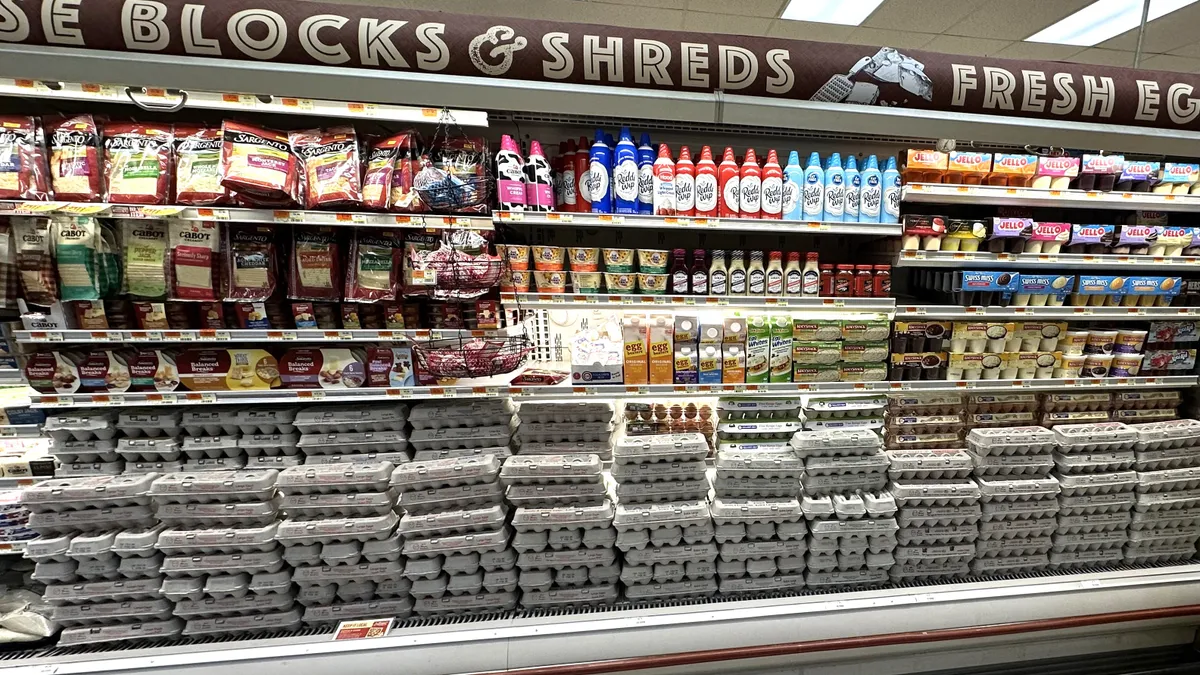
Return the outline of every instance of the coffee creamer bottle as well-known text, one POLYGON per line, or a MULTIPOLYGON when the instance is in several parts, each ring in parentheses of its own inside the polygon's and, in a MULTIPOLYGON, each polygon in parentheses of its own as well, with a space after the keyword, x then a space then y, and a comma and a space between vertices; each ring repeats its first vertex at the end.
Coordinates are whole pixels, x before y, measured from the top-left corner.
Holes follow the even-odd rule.
POLYGON ((740 191, 740 204, 739 209, 742 218, 761 218, 761 181, 762 171, 758 164, 754 149, 750 148, 746 152, 739 179, 740 191))
POLYGON ((808 221, 824 221, 824 189, 825 179, 818 152, 812 152, 804 172, 804 180, 802 194, 802 219, 808 221))
POLYGON ((740 172, 732 148, 728 147, 724 149, 723 159, 718 168, 718 181, 720 188, 719 217, 726 218, 737 218, 740 214, 740 172))
POLYGON ((651 144, 649 133, 642 133, 637 151, 637 160, 639 173, 638 182, 638 214, 653 214, 653 166, 656 156, 655 150, 651 144))
POLYGON ((669 148, 666 144, 660 144, 658 155, 653 167, 653 180, 654 215, 667 216, 672 216, 676 214, 675 199, 675 167, 669 148))
POLYGON ((591 201, 591 213, 611 213, 613 204, 612 198, 610 169, 611 163, 611 152, 605 141, 605 136, 603 130, 597 130, 594 143, 591 148, 589 156, 589 165, 588 182, 591 201))
POLYGON ((827 221, 842 221, 844 217, 845 189, 845 178, 841 163, 840 154, 835 152, 831 154, 825 173, 825 194, 823 219, 827 221))
POLYGON ((686 146, 682 146, 675 168, 675 203, 677 216, 695 216, 695 166, 690 155, 690 149, 686 146))
POLYGON ((552 211, 554 207, 554 201, 551 172, 551 168, 544 155, 541 145, 537 140, 532 140, 529 157, 525 165, 525 193, 526 211, 547 212, 552 211))
POLYGON ((696 165, 695 188, 695 216, 700 217, 714 218, 718 215, 719 190, 717 165, 714 161, 711 148, 707 146, 703 146, 700 159, 696 165))
POLYGON ((804 172, 799 163, 798 152, 793 150, 789 155, 788 163, 784 170, 782 216, 786 220, 803 220, 803 206, 801 196, 802 185, 804 181, 804 172))
POLYGON ((591 211, 591 197, 589 181, 590 171, 590 165, 589 146, 586 137, 580 136, 574 161, 577 196, 575 212, 587 213, 591 211))
POLYGON ((771 149, 762 170, 761 204, 762 218, 767 219, 782 219, 783 179, 783 171, 778 161, 778 156, 775 149, 771 149))
POLYGON ((503 210, 516 211, 524 210, 526 199, 526 192, 524 180, 524 163, 519 149, 513 137, 503 134, 501 142, 501 148, 497 155, 497 184, 499 208, 503 210))
POLYGON ((895 157, 889 157, 888 164, 882 175, 883 196, 880 223, 899 223, 899 217, 901 186, 901 180, 895 157))
POLYGON ((876 223, 880 222, 883 180, 882 175, 878 168, 878 161, 876 155, 870 155, 861 174, 860 207, 858 222, 869 223, 876 223))
POLYGON ((620 138, 616 146, 613 175, 614 212, 621 214, 638 214, 639 188, 639 172, 637 162, 637 148, 633 141, 631 132, 629 128, 621 128, 620 138))

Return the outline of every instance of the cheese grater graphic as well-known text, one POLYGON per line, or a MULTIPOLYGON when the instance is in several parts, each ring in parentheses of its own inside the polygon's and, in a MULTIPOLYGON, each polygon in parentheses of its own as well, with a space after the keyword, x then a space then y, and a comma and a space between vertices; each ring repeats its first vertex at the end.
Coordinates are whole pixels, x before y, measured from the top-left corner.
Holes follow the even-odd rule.
POLYGON ((893 48, 882 47, 875 55, 861 58, 846 75, 835 74, 809 100, 838 103, 896 105, 904 102, 908 94, 918 96, 928 101, 932 100, 932 81, 924 74, 924 65, 918 61, 902 54, 893 48), (886 100, 880 100, 881 94, 886 100))

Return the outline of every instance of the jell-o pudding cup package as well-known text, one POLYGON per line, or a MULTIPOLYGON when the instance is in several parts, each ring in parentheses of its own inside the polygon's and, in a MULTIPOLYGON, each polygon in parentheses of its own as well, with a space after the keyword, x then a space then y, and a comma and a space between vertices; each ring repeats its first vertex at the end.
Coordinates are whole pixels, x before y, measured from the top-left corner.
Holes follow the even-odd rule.
POLYGON ((1079 175, 1080 163, 1080 158, 1076 157, 1040 157, 1032 187, 1042 189, 1064 190, 1068 188, 1072 180, 1079 175))
POLYGON ((1037 171, 1038 159, 1035 155, 996 153, 993 158, 992 170, 986 179, 987 185, 1017 187, 1028 187, 1037 171))
POLYGON ((1115 186, 1117 179, 1122 173, 1124 166, 1124 157, 1120 155, 1093 155, 1085 154, 1082 159, 1079 177, 1076 184, 1077 189, 1088 191, 1112 191, 1115 186))
POLYGON ((991 171, 992 167, 992 153, 951 151, 948 156, 947 172, 944 179, 945 183, 972 185, 980 185, 991 171))
POLYGON ((1165 162, 1160 172, 1157 184, 1153 186, 1152 192, 1160 194, 1188 194, 1200 180, 1200 164, 1165 162))
POLYGON ((904 158, 901 174, 902 179, 905 184, 916 183, 941 183, 948 167, 948 157, 946 153, 933 150, 925 150, 909 149, 904 158))
POLYGON ((1070 223, 1056 222, 1033 222, 1031 230, 1024 248, 1024 253, 1057 254, 1061 252, 1063 245, 1069 241, 1072 227, 1070 223))
POLYGON ((1125 162, 1120 175, 1117 179, 1114 189, 1121 192, 1149 192, 1157 179, 1160 169, 1160 162, 1138 161, 1129 160, 1125 162))

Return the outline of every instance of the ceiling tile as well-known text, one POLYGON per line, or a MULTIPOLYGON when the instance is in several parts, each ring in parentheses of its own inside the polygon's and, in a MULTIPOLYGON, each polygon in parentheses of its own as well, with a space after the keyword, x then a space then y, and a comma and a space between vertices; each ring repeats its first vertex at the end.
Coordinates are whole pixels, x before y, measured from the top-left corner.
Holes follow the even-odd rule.
MULTIPOLYGON (((685 11, 626 5, 617 5, 598 2, 554 2, 530 0, 522 0, 522 15, 526 17, 556 21, 586 23, 641 28, 649 26, 667 30, 682 30, 685 11), (546 5, 540 10, 528 11, 528 5, 546 5)), ((510 7, 508 14, 513 14, 510 7)))
POLYGON ((915 32, 898 30, 892 31, 861 26, 855 28, 845 42, 855 44, 875 46, 886 46, 904 49, 921 49, 937 36, 930 33, 915 32))
POLYGON ((1200 69, 1200 58, 1191 58, 1165 54, 1157 54, 1155 55, 1144 55, 1139 66, 1143 69, 1190 73, 1200 69))
POLYGON ((778 18, 787 2, 783 0, 736 0, 736 2, 729 0, 688 0, 687 10, 691 11, 721 14, 736 14, 735 21, 744 17, 761 17, 778 18))
POLYGON ((944 32, 951 35, 991 39, 1021 40, 1056 22, 1093 2, 1095 0, 1054 0, 1050 2, 1043 0, 1004 0, 983 3, 976 11, 944 32))
POLYGON ((810 22, 796 21, 778 19, 774 21, 768 30, 767 35, 771 37, 802 40, 808 40, 830 42, 844 42, 855 29, 855 27, 810 22))
POLYGON ((688 31, 757 36, 764 36, 774 20, 768 18, 739 16, 691 11, 686 11, 684 15, 683 29, 688 31))
POLYGON ((994 55, 1000 57, 1018 59, 1045 60, 1070 60, 1072 56, 1086 49, 1085 47, 1016 41, 994 55))
POLYGON ((953 25, 964 18, 984 4, 987 0, 958 0, 954 2, 943 0, 886 0, 861 24, 865 27, 898 31, 913 31, 923 33, 939 33, 944 32, 953 25))
MULTIPOLYGON (((1194 42, 1196 38, 1197 26, 1200 22, 1200 5, 1192 5, 1147 23, 1143 46, 1143 53, 1164 53, 1194 42)), ((1131 51, 1136 50, 1138 30, 1134 29, 1096 45, 1101 48, 1131 51)))
POLYGON ((925 50, 953 54, 959 54, 979 56, 993 56, 1013 43, 1009 40, 1002 40, 967 37, 962 37, 951 35, 939 35, 924 46, 925 50))
POLYGON ((688 0, 590 0, 614 4, 629 5, 668 9, 685 10, 687 7, 688 0))
POLYGON ((1089 48, 1072 56, 1071 62, 1110 66, 1131 67, 1134 54, 1130 52, 1096 48, 1089 48))

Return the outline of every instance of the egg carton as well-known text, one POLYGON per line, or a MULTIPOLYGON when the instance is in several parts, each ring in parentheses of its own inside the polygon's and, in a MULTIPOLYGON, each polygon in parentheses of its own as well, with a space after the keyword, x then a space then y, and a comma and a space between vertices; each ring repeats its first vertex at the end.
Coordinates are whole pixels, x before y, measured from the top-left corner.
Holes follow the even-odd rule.
MULTIPOLYGON (((717 575, 721 580, 733 578, 772 576, 779 571, 775 563, 775 558, 759 558, 747 560, 743 559, 735 560, 717 560, 716 565, 717 575)), ((661 567, 671 567, 669 564, 661 567)), ((682 578, 682 570, 679 577, 682 578)))
POLYGON ((395 469, 391 463, 383 462, 372 464, 357 464, 349 463, 325 465, 306 465, 289 468, 279 472, 275 487, 285 494, 320 494, 366 492, 382 492, 387 490, 395 469))
POLYGON ((177 436, 183 433, 182 422, 182 413, 178 410, 169 410, 162 412, 152 408, 146 409, 136 408, 120 412, 117 419, 116 426, 126 437, 143 437, 177 436))
POLYGON ((772 452, 741 452, 719 449, 715 458, 716 476, 726 478, 772 478, 797 480, 804 475, 805 463, 794 451, 772 452))
POLYGON ((965 424, 960 414, 949 414, 947 415, 892 415, 887 418, 886 425, 890 431, 900 434, 934 434, 953 433, 965 428, 965 424))
POLYGON ((1044 413, 1039 422, 1047 428, 1052 429, 1057 426, 1067 426, 1074 425, 1108 423, 1112 421, 1112 415, 1106 411, 1088 411, 1086 412, 1066 412, 1044 413))
MULTIPOLYGON (((79 579, 87 581, 98 581, 113 580, 124 578, 119 569, 121 560, 115 557, 100 559, 95 558, 77 561, 75 573, 79 579)), ((134 575, 135 578, 148 575, 134 575)))
POLYGON ((234 410, 228 415, 232 422, 244 435, 255 434, 294 434, 297 429, 294 423, 298 410, 293 407, 282 407, 274 408, 258 406, 234 410))
POLYGON ((71 511, 34 513, 30 514, 28 528, 43 534, 52 533, 64 533, 80 531, 104 531, 118 529, 129 529, 149 527, 157 522, 151 507, 140 505, 108 508, 88 508, 71 511))
POLYGON ((981 506, 977 503, 969 504, 937 506, 907 506, 899 509, 896 518, 899 525, 905 527, 916 525, 953 525, 979 522, 982 517, 981 506))
POLYGON ((381 599, 308 607, 303 611, 302 622, 307 625, 332 625, 345 621, 361 620, 384 616, 400 621, 409 617, 413 609, 413 600, 407 596, 401 598, 381 599))
POLYGON ((185 529, 173 528, 164 530, 158 538, 157 549, 170 555, 185 555, 194 554, 201 555, 228 554, 240 552, 263 552, 273 550, 277 545, 275 538, 278 524, 272 523, 261 527, 185 529))
POLYGON ((1111 530, 1109 531, 1083 532, 1067 534, 1063 533, 1056 533, 1053 537, 1053 551, 1069 551, 1092 550, 1120 548, 1130 541, 1129 533, 1124 530, 1111 530))
POLYGON ((511 417, 517 408, 511 399, 503 398, 499 399, 469 400, 434 400, 422 401, 413 406, 406 416, 414 428, 450 428, 456 426, 462 426, 460 422, 451 420, 471 420, 481 416, 504 415, 511 417))
POLYGON ((398 506, 408 513, 421 514, 450 510, 485 507, 503 502, 504 486, 498 479, 493 482, 434 489, 403 492, 399 497, 398 506))
POLYGON ((474 532, 492 531, 502 527, 507 520, 508 512, 505 506, 497 504, 479 508, 437 512, 419 515, 413 514, 406 514, 401 518, 397 527, 397 534, 406 537, 421 537, 453 535, 474 532))
POLYGON ((1055 464, 1061 474, 1097 473, 1126 471, 1132 469, 1136 461, 1135 453, 1131 451, 1117 452, 1077 453, 1064 454, 1055 452, 1053 456, 1055 464))
POLYGON ((274 470, 248 471, 218 471, 195 473, 174 473, 158 477, 150 486, 150 494, 157 504, 229 502, 261 502, 270 500, 274 496, 276 482, 279 472, 274 470))
POLYGON ((602 463, 597 455, 583 454, 561 455, 519 456, 506 459, 500 471, 501 480, 507 485, 522 484, 555 484, 600 482, 602 463))
POLYGON ((868 515, 867 507, 865 502, 858 494, 836 494, 831 497, 834 509, 835 516, 840 519, 856 519, 864 517, 868 515))
MULTIPOLYGON (((588 572, 588 584, 593 585, 614 584, 620 581, 620 576, 622 569, 622 565, 615 561, 612 565, 587 568, 588 572)), ((699 574, 696 576, 692 576, 692 570, 697 570, 704 566, 712 567, 710 563, 696 563, 685 563, 685 574, 689 574, 689 578, 697 578, 701 576, 711 576, 711 571, 706 574, 699 574)))
POLYGON ((814 541, 819 539, 845 541, 852 539, 865 540, 870 537, 884 536, 894 537, 900 527, 895 518, 872 518, 856 520, 814 520, 809 522, 808 526, 814 541))
POLYGON ((1089 495, 1059 496, 1059 514, 1066 516, 1104 513, 1129 512, 1138 499, 1135 492, 1131 490, 1126 492, 1121 492, 1089 495))
POLYGON ((701 525, 712 523, 707 500, 689 500, 687 501, 633 505, 617 503, 613 520, 613 524, 619 532, 630 529, 653 529, 665 527, 701 525))
POLYGON ((929 392, 914 393, 888 394, 888 412, 896 414, 954 414, 965 409, 966 402, 963 394, 957 393, 929 392))
POLYGON ((1035 536, 1019 538, 980 540, 976 542, 976 558, 985 558, 1030 555, 1044 555, 1050 552, 1052 548, 1052 539, 1048 536, 1035 536))
POLYGON ((299 521, 286 520, 280 523, 276 535, 277 540, 286 546, 314 544, 341 543, 352 541, 364 542, 387 539, 395 529, 400 517, 393 512, 384 515, 299 521))
MULTIPOLYGON (((542 455, 585 454, 597 454, 604 462, 612 459, 613 440, 611 438, 600 442, 590 442, 530 443, 522 443, 514 454, 523 456, 542 455)), ((435 458, 432 453, 448 453, 448 456, 465 456, 457 453, 466 453, 476 451, 473 449, 427 451, 423 453, 417 453, 418 459, 430 459, 435 458)), ((477 454, 486 454, 484 451, 477 454)), ((498 455, 502 453, 493 453, 498 455)))
POLYGON ((184 455, 190 459, 212 459, 237 456, 245 454, 238 446, 239 434, 225 434, 212 436, 187 436, 182 439, 182 450, 184 455))
POLYGON ((1052 476, 1042 477, 1010 478, 1004 477, 986 478, 982 477, 975 480, 979 487, 981 501, 985 503, 992 502, 1008 502, 1042 500, 1056 496, 1060 493, 1059 482, 1052 476))
POLYGON ((188 503, 160 503, 155 506, 155 515, 161 522, 170 526, 186 527, 218 525, 223 526, 253 526, 266 524, 275 520, 279 509, 278 502, 274 500, 263 501, 188 503))
POLYGON ((122 459, 109 462, 64 462, 60 457, 54 476, 64 478, 77 478, 99 476, 116 476, 124 473, 125 463, 122 459))
POLYGON ((974 466, 973 473, 976 477, 1007 477, 1030 476, 1048 476, 1054 468, 1054 461, 1051 453, 1047 453, 1023 455, 979 455, 972 448, 966 451, 970 457, 974 466))
POLYGON ((1177 546, 1188 544, 1195 546, 1196 542, 1200 537, 1200 532, 1194 524, 1181 527, 1138 530, 1129 532, 1128 544, 1132 547, 1150 547, 1177 546))
POLYGON ((514 536, 512 542, 512 546, 518 553, 543 551, 549 549, 549 533, 545 531, 539 532, 517 532, 514 536))
POLYGON ((1018 427, 1036 425, 1039 419, 1037 412, 982 413, 968 414, 966 418, 966 425, 968 429, 1006 427, 1018 427))
POLYGON ((912 479, 930 479, 965 478, 970 475, 973 465, 971 458, 965 451, 958 449, 932 449, 928 450, 886 450, 885 455, 889 463, 888 473, 891 478, 912 479))
POLYGON ((518 445, 526 443, 603 442, 611 438, 614 428, 611 422, 552 422, 554 423, 523 424, 518 427, 513 435, 518 445))
POLYGON ((294 608, 286 611, 242 616, 201 618, 188 620, 183 630, 183 635, 189 637, 200 637, 213 635, 259 633, 296 630, 301 624, 301 612, 294 608))
POLYGON ((1137 431, 1128 425, 1118 422, 1098 422, 1086 424, 1062 424, 1054 427, 1053 431, 1059 452, 1119 452, 1133 450, 1138 440, 1137 431))
POLYGON ((292 421, 295 428, 305 435, 314 434, 332 434, 336 433, 402 431, 405 427, 409 408, 403 404, 355 404, 357 405, 333 406, 324 405, 305 408, 298 411, 292 421))
POLYGON ((105 643, 162 641, 177 638, 181 635, 184 629, 184 622, 176 618, 172 619, 98 626, 83 626, 64 629, 58 638, 58 646, 69 647, 105 643))
POLYGON ((870 473, 866 474, 836 475, 832 476, 807 476, 803 481, 802 486, 804 494, 812 496, 823 496, 855 492, 873 492, 883 490, 888 484, 888 478, 886 473, 870 473))
POLYGON ((56 441, 66 441, 71 440, 80 441, 113 439, 116 435, 117 431, 115 427, 115 414, 109 410, 99 412, 87 412, 47 415, 42 427, 42 431, 56 441))
MULTIPOLYGON (((488 455, 494 455, 498 459, 503 461, 514 455, 512 451, 508 446, 494 446, 490 447, 431 450, 408 452, 404 453, 409 457, 404 461, 414 461, 425 462, 435 460, 488 455)), ((611 449, 605 446, 604 451, 611 453, 611 449)), ((396 465, 404 462, 395 461, 396 465)))
POLYGON ((1174 492, 1200 489, 1200 468, 1181 468, 1153 471, 1137 472, 1137 491, 1141 493, 1174 492))
POLYGON ((116 554, 111 550, 116 541, 119 530, 110 530, 108 531, 81 533, 70 537, 67 549, 67 557, 76 560, 84 560, 97 558, 102 559, 116 558, 116 554))
POLYGON ((26 544, 25 557, 38 562, 65 562, 71 559, 68 554, 70 545, 75 537, 80 536, 74 533, 65 534, 44 534, 26 544))
POLYGON ((53 512, 73 510, 84 508, 103 508, 145 505, 150 503, 149 491, 150 485, 157 476, 148 474, 137 476, 127 476, 56 479, 45 480, 25 488, 20 494, 21 505, 33 512, 53 512))
POLYGON ((520 571, 515 569, 504 570, 486 571, 483 574, 482 585, 484 591, 489 593, 506 592, 511 592, 517 590, 520 571))
POLYGON ((981 523, 1000 520, 1022 520, 1026 519, 1052 517, 1058 513, 1061 507, 1058 499, 1053 496, 1033 499, 1008 501, 995 501, 982 503, 981 523))
POLYGON ((681 433, 641 437, 625 436, 618 439, 613 449, 613 461, 617 464, 671 463, 701 460, 705 459, 709 453, 708 443, 704 435, 699 433, 681 433))
POLYGON ((970 394, 966 397, 965 408, 969 413, 987 412, 994 413, 1003 413, 1037 409, 1039 405, 1038 395, 1029 393, 997 393, 993 394, 970 394))
POLYGON ((79 564, 76 560, 55 561, 47 561, 36 563, 30 578, 43 584, 56 583, 76 583, 80 577, 76 572, 79 564))
POLYGON ((723 397, 718 399, 717 406, 717 415, 719 420, 752 420, 795 419, 799 417, 804 402, 800 398, 778 399, 731 398, 723 397))
POLYGON ((50 442, 48 453, 64 464, 112 462, 124 461, 116 451, 116 440, 112 439, 102 440, 97 439, 83 440, 61 440, 55 439, 50 442))
POLYGON ((857 570, 806 571, 805 576, 805 587, 812 590, 856 589, 883 585, 889 582, 889 571, 880 569, 855 569, 857 570))
POLYGON ((1129 426, 1137 433, 1136 450, 1157 450, 1179 448, 1200 445, 1200 421, 1188 419, 1144 423, 1129 426))
POLYGON ((625 591, 626 598, 631 601, 646 601, 706 597, 713 595, 718 591, 718 582, 714 579, 699 579, 665 583, 652 583, 626 586, 625 591))
POLYGON ((1064 516, 1060 514, 1058 518, 1058 532, 1064 534, 1071 534, 1085 532, 1123 530, 1128 527, 1132 520, 1130 512, 1091 514, 1064 516))
MULTIPOLYGON (((246 456, 246 465, 245 470, 254 471, 261 471, 274 469, 278 471, 295 466, 299 466, 305 463, 305 458, 297 454, 292 455, 278 455, 274 456, 266 455, 246 456)), ((360 457, 355 457, 352 461, 359 462, 360 457)), ((385 458, 381 457, 378 461, 385 461, 385 458)))
POLYGON ((614 421, 615 413, 613 404, 608 402, 572 401, 568 402, 532 402, 522 403, 517 410, 517 416, 522 424, 533 423, 584 423, 593 422, 606 423, 614 421))
POLYGON ((1111 414, 1111 419, 1133 425, 1156 422, 1163 422, 1180 419, 1179 413, 1173 409, 1149 409, 1145 410, 1114 410, 1111 414))
POLYGON ((1056 446, 1053 432, 1042 427, 1031 426, 1027 427, 972 429, 967 436, 968 447, 975 454, 982 456, 1003 456, 1041 454, 1050 453, 1056 446))
POLYGON ((1112 408, 1112 395, 1108 393, 1092 392, 1062 392, 1058 393, 1048 393, 1043 396, 1042 407, 1046 412, 1071 411, 1097 411, 1108 410, 1112 408))
POLYGON ((1061 493, 1066 496, 1128 492, 1139 486, 1139 473, 1132 471, 1120 471, 1107 473, 1058 475, 1061 493))
POLYGON ((1200 467, 1200 446, 1179 448, 1139 451, 1135 452, 1135 460, 1133 468, 1139 471, 1151 471, 1195 467, 1200 467))
POLYGON ((1077 569, 1118 565, 1124 563, 1122 548, 1108 548, 1110 549, 1063 551, 1053 551, 1049 552, 1050 568, 1054 570, 1069 569, 1077 569))
POLYGON ((405 579, 416 581, 423 579, 434 579, 442 574, 443 559, 439 557, 430 558, 406 560, 404 569, 402 573, 405 579))
POLYGON ((265 595, 247 595, 236 597, 193 599, 184 599, 176 602, 175 615, 186 620, 218 617, 230 617, 257 614, 265 614, 290 610, 295 603, 294 594, 277 593, 265 595))
POLYGON ((535 508, 557 506, 565 504, 586 505, 598 505, 608 497, 606 486, 602 483, 567 483, 569 484, 531 485, 509 485, 505 491, 505 499, 514 506, 535 508))
POLYGON ((160 437, 158 438, 121 438, 117 440, 116 452, 127 462, 172 462, 179 461, 182 456, 182 445, 180 439, 176 437, 160 437))
POLYGON ((275 573, 268 573, 262 572, 252 575, 248 588, 249 592, 258 595, 282 594, 291 592, 292 586, 292 571, 288 568, 275 573))
POLYGON ((615 552, 611 549, 577 549, 569 550, 532 552, 522 553, 518 556, 517 565, 521 570, 555 568, 555 569, 606 566, 613 565, 616 561, 615 552))
POLYGON ((1007 520, 996 520, 984 521, 979 524, 979 535, 981 539, 1000 539, 1023 538, 1042 536, 1049 536, 1054 533, 1059 526, 1058 520, 1053 516, 1007 520))
POLYGON ((781 453, 794 453, 790 441, 725 441, 717 443, 716 451, 743 455, 748 454, 781 453))
POLYGON ((808 551, 808 543, 801 539, 784 541, 785 540, 758 541, 728 542, 719 545, 719 559, 726 561, 748 561, 767 558, 802 556, 808 551))
POLYGON ((299 436, 295 445, 306 455, 326 455, 333 454, 346 455, 370 453, 381 453, 404 452, 408 451, 408 439, 404 431, 388 431, 368 432, 344 432, 328 434, 304 434, 299 436))
POLYGON ((838 429, 847 430, 873 430, 877 431, 883 429, 885 425, 885 419, 881 417, 861 417, 850 419, 806 419, 802 421, 802 429, 818 431, 838 429))
MULTIPOLYGON (((1133 512, 1129 531, 1147 529, 1172 528, 1190 525, 1200 520, 1200 507, 1191 507, 1159 511, 1133 512)), ((28 548, 25 556, 30 557, 28 548)), ((33 543, 28 546, 32 547, 33 543)))
POLYGON ((712 482, 713 490, 717 496, 735 498, 766 497, 788 497, 799 498, 801 493, 800 480, 793 478, 749 478, 729 477, 718 474, 712 482))
POLYGON ((895 583, 940 581, 966 578, 970 573, 969 562, 950 561, 945 563, 911 562, 897 563, 886 572, 890 580, 895 583))
POLYGON ((513 592, 485 593, 473 595, 446 596, 439 598, 420 598, 415 601, 413 611, 419 616, 429 616, 475 614, 487 614, 510 611, 517 607, 517 595, 513 592))
MULTIPOLYGON (((523 593, 542 591, 548 591, 554 584, 554 570, 548 569, 540 570, 521 570, 518 577, 518 584, 523 593)), ((586 579, 586 568, 583 569, 586 579)))
POLYGON ((903 545, 920 545, 943 544, 974 543, 979 537, 979 528, 977 524, 964 524, 962 525, 940 526, 920 526, 900 528, 896 533, 898 544, 903 545))
POLYGON ((1182 561, 1192 559, 1196 552, 1195 544, 1182 544, 1182 545, 1147 548, 1127 546, 1123 552, 1123 560, 1125 564, 1140 565, 1182 561))
POLYGON ((336 454, 304 456, 301 461, 290 464, 290 466, 325 466, 337 464, 373 465, 389 463, 394 466, 411 462, 411 455, 406 452, 384 452, 380 453, 372 452, 371 453, 351 454, 342 455, 336 454))
POLYGON ((511 540, 511 532, 506 528, 495 530, 454 535, 405 539, 403 546, 403 555, 407 558, 426 558, 456 553, 479 553, 499 551, 509 547, 511 540))
POLYGON ((398 560, 385 560, 377 562, 360 562, 351 564, 331 565, 304 565, 295 567, 292 576, 292 582, 302 588, 313 586, 325 586, 356 581, 369 581, 377 583, 390 579, 398 579, 405 573, 405 564, 398 560))
POLYGON ((162 583, 162 577, 65 584, 47 584, 43 597, 46 602, 52 605, 75 605, 91 603, 101 603, 131 601, 152 600, 160 597, 159 590, 162 583))
POLYGON ((640 483, 618 483, 615 490, 615 495, 619 501, 630 504, 654 502, 665 502, 707 499, 709 492, 709 483, 706 479, 689 481, 640 483))
POLYGON ((514 510, 512 517, 512 525, 518 532, 529 531, 550 531, 564 529, 589 529, 610 527, 614 516, 614 508, 612 502, 606 501, 599 506, 564 506, 545 508, 533 508, 519 507, 514 510))
POLYGON ((51 609, 49 618, 69 630, 81 627, 120 626, 169 620, 172 615, 172 603, 161 599, 54 606, 51 609))
POLYGON ((238 457, 226 457, 210 458, 188 459, 181 464, 181 472, 188 473, 215 471, 232 471, 247 470, 247 458, 243 456, 238 457))
POLYGON ((871 474, 884 474, 888 471, 890 464, 888 456, 882 450, 871 454, 837 457, 810 457, 805 460, 805 472, 809 477, 824 476, 837 476, 871 474))
POLYGON ((828 430, 826 431, 801 431, 792 435, 790 444, 800 457, 835 457, 874 454, 882 448, 883 442, 878 434, 869 430, 856 431, 840 430, 828 430))
POLYGON ((162 570, 164 575, 171 577, 195 577, 219 574, 255 573, 262 572, 274 573, 283 569, 284 563, 280 548, 270 550, 246 553, 187 555, 169 556, 164 560, 162 570))
POLYGON ((296 456, 300 454, 299 442, 300 436, 294 433, 286 434, 256 434, 245 434, 238 439, 238 451, 250 457, 257 457, 296 456))
POLYGON ((512 435, 512 429, 506 425, 494 425, 496 426, 455 428, 423 429, 414 430, 409 437, 409 443, 416 450, 431 450, 499 446, 508 445, 512 435))
POLYGON ((711 513, 714 524, 742 523, 746 524, 774 522, 803 522, 804 515, 798 500, 791 498, 768 498, 758 499, 718 498, 711 503, 711 513))
POLYGON ((961 544, 921 545, 897 546, 893 554, 898 563, 914 562, 916 561, 937 563, 942 562, 969 562, 975 555, 975 543, 964 543, 961 544))
POLYGON ((824 418, 875 416, 880 415, 888 406, 888 398, 884 395, 878 395, 859 397, 839 396, 825 397, 808 397, 803 406, 803 412, 806 417, 817 416, 824 418))
POLYGON ((325 606, 338 602, 338 584, 328 584, 321 586, 314 586, 298 587, 295 593, 296 603, 304 607, 325 606))
POLYGON ((1147 512, 1195 507, 1200 505, 1200 490, 1186 490, 1184 491, 1173 491, 1152 493, 1138 492, 1133 510, 1141 512, 1147 512))
POLYGON ((970 478, 960 479, 928 480, 892 480, 889 490, 900 507, 915 506, 953 506, 971 504, 979 500, 981 495, 979 485, 970 478))
POLYGON ((152 473, 163 475, 181 473, 184 465, 182 459, 174 461, 150 461, 126 462, 124 473, 126 475, 138 475, 152 473))
POLYGON ((1161 390, 1157 391, 1140 391, 1118 392, 1113 394, 1113 408, 1118 409, 1140 409, 1173 408, 1181 404, 1182 400, 1180 392, 1175 390, 1161 390))
POLYGON ((1038 554, 1024 554, 982 558, 978 558, 970 562, 970 569, 972 574, 978 576, 1001 576, 1041 571, 1049 567, 1050 562, 1047 552, 1038 554))

